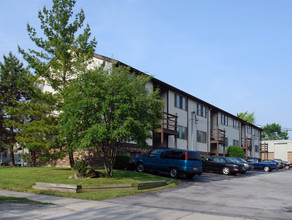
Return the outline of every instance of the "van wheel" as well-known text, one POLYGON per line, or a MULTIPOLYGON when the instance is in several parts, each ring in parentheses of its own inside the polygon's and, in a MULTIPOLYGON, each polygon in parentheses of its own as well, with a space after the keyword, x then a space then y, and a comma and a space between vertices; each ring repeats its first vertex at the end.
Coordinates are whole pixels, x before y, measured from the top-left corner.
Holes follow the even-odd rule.
POLYGON ((224 167, 222 171, 224 175, 226 175, 230 174, 230 169, 228 167, 224 167))
POLYGON ((143 163, 138 163, 137 166, 137 171, 140 172, 144 172, 145 168, 143 163))
POLYGON ((264 169, 265 172, 269 172, 270 171, 270 167, 269 166, 265 166, 264 169))
POLYGON ((179 173, 179 172, 177 168, 170 168, 169 173, 170 177, 173 178, 177 178, 179 173))

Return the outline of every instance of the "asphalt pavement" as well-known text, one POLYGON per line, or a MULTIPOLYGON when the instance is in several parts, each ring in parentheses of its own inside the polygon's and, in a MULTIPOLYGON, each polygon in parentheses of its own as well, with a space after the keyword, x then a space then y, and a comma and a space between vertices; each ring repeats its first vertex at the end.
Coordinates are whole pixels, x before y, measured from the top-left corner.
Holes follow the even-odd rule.
POLYGON ((292 179, 292 170, 282 170, 268 173, 257 171, 252 171, 243 175, 229 176, 225 176, 221 174, 205 173, 201 177, 196 176, 191 180, 182 179, 182 184, 172 188, 101 201, 93 201, 18 192, 0 190, 0 195, 19 197, 24 197, 32 200, 57 204, 55 205, 23 204, 0 204, 0 219, 20 219, 24 220, 29 219, 122 219, 165 219, 188 220, 194 219, 211 220, 220 219, 224 220, 255 219, 292 219, 292 191, 291 187, 292 179))

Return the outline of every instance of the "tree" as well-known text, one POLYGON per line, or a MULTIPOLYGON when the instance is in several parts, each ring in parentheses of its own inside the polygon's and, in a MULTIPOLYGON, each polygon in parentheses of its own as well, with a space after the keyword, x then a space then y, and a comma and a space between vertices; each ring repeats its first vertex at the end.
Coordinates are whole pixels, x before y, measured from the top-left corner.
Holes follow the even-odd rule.
POLYGON ((246 112, 242 113, 237 113, 237 117, 242 119, 252 124, 254 124, 256 120, 255 117, 254 112, 250 113, 249 114, 247 110, 246 112))
POLYGON ((23 123, 23 120, 15 110, 19 105, 21 103, 31 100, 32 92, 31 88, 33 81, 33 77, 18 59, 10 52, 8 57, 4 56, 4 63, 0 63, 0 94, 1 110, 0 114, 1 136, 1 143, 3 147, 8 147, 10 152, 10 166, 14 166, 15 163, 14 158, 14 147, 16 143, 16 138, 15 140, 17 130, 16 128, 16 124, 23 123))
POLYGON ((244 158, 245 154, 244 156, 244 151, 241 147, 237 146, 229 146, 227 150, 227 153, 229 157, 237 157, 244 158))
POLYGON ((31 157, 31 162, 32 166, 36 166, 37 153, 39 158, 47 161, 39 161, 42 162, 46 162, 50 159, 51 154, 51 150, 56 149, 56 143, 55 138, 58 134, 58 124, 55 116, 51 113, 54 109, 53 105, 54 99, 52 95, 46 93, 42 93, 39 88, 35 87, 35 94, 30 102, 24 102, 19 104, 18 108, 13 111, 18 113, 20 118, 22 117, 22 123, 16 123, 15 127, 18 129, 16 139, 20 146, 29 149, 31 157))
MULTIPOLYGON (((73 9, 76 2, 75 0, 53 0, 53 5, 51 10, 49 10, 45 7, 38 14, 41 24, 40 28, 43 30, 43 35, 47 38, 37 37, 36 29, 27 24, 27 28, 30 39, 36 44, 40 51, 29 49, 28 53, 19 47, 19 51, 34 70, 37 75, 45 79, 48 84, 56 91, 59 96, 59 100, 58 103, 61 104, 63 99, 62 90, 68 84, 71 79, 75 78, 78 72, 78 68, 81 64, 86 65, 93 56, 93 53, 97 43, 94 39, 89 41, 91 34, 89 24, 83 29, 83 33, 80 33, 85 17, 83 10, 76 14, 74 20, 71 22, 73 14, 73 9)), ((73 153, 70 148, 68 150, 71 168, 74 164, 73 153)), ((62 106, 58 106, 57 110, 58 112, 62 106)))
POLYGON ((282 131, 281 125, 276 123, 271 123, 273 124, 267 124, 267 125, 263 127, 262 135, 262 139, 265 140, 285 140, 289 138, 288 135, 288 131, 282 131))
POLYGON ((73 80, 65 90, 63 112, 61 115, 61 133, 62 139, 67 139, 67 143, 73 148, 79 148, 83 149, 94 147, 103 163, 107 174, 109 178, 113 177, 113 167, 117 151, 122 147, 122 145, 131 141, 135 141, 138 146, 145 147, 147 138, 151 137, 152 133, 156 128, 161 117, 162 101, 159 100, 159 90, 151 92, 144 88, 150 78, 143 75, 138 76, 130 73, 129 69, 123 66, 113 67, 107 70, 103 65, 97 69, 80 75, 77 79, 73 80))

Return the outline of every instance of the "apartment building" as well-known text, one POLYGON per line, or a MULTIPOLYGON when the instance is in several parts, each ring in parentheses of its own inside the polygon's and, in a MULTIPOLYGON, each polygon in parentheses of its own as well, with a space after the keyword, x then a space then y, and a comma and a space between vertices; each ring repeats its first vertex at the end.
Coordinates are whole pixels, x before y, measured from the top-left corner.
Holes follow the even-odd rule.
MULTIPOLYGON (((237 117, 192 95, 170 85, 153 77, 147 86, 148 89, 160 88, 160 98, 164 101, 164 118, 161 122, 161 128, 157 130, 152 139, 148 141, 149 146, 154 148, 159 147, 164 147, 184 149, 195 150, 200 152, 202 156, 215 155, 225 155, 229 146, 233 145, 240 146, 244 149, 246 158, 251 157, 260 157, 260 141, 261 128, 260 128, 237 117)), ((114 59, 95 54, 94 57, 94 64, 99 65, 103 62, 128 66, 128 65, 114 59)), ((141 150, 136 147, 134 143, 129 143, 125 145, 124 152, 139 154, 141 150)), ((139 74, 146 74, 132 67, 131 70, 139 74)))

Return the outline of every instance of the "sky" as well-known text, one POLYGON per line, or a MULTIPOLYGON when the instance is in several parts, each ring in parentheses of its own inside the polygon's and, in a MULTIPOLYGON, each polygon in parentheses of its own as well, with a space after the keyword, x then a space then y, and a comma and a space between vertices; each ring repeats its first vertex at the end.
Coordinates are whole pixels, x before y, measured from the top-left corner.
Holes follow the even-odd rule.
MULTIPOLYGON (((90 24, 92 35, 98 42, 95 53, 116 59, 207 102, 235 115, 240 112, 255 112, 256 125, 260 127, 272 123, 278 123, 285 129, 290 129, 289 135, 292 140, 292 0, 247 0, 243 1, 229 0, 86 0, 77 0, 74 11, 78 12, 83 8, 86 18, 85 23, 90 24)), ((36 28, 37 32, 41 35, 40 23, 38 17, 38 11, 42 9, 44 5, 50 10, 53 0, 0 0, 0 61, 11 51, 21 59, 17 49, 18 45, 24 49, 35 48, 34 43, 29 39, 26 27, 27 23, 36 28)))

